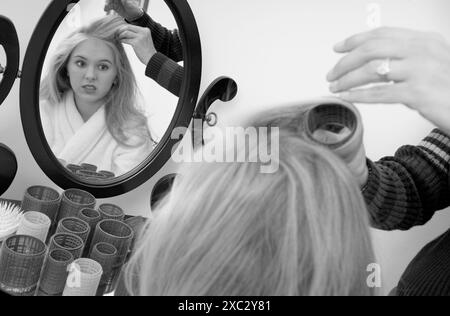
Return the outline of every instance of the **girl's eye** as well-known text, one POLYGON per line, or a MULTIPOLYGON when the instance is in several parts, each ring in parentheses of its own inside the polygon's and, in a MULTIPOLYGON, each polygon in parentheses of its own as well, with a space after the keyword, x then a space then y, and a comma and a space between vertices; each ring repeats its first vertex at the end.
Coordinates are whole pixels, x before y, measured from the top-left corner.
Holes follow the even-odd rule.
POLYGON ((99 65, 99 69, 102 71, 105 71, 109 69, 109 66, 107 65, 99 65))
POLYGON ((80 66, 80 68, 85 66, 85 62, 80 60, 78 61, 76 61, 75 63, 79 68, 80 66))

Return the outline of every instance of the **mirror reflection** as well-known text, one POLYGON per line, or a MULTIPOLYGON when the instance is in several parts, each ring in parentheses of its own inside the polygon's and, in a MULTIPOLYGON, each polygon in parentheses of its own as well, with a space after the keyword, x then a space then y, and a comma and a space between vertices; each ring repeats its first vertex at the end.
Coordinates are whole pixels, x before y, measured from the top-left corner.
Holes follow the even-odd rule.
POLYGON ((43 68, 40 89, 40 108, 42 128, 49 146, 60 163, 82 180, 88 182, 108 181, 132 171, 148 158, 166 132, 175 112, 183 76, 182 45, 174 18, 163 0, 144 1, 134 0, 83 0, 67 8, 69 12, 52 39, 43 68))
POLYGON ((6 56, 5 51, 2 45, 0 45, 0 82, 2 81, 6 65, 6 56))

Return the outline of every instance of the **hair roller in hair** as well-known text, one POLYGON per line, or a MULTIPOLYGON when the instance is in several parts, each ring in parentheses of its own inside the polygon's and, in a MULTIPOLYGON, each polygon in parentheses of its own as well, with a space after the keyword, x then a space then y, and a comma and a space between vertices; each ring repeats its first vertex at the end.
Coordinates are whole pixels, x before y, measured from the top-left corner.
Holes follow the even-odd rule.
POLYGON ((303 128, 307 138, 313 142, 327 147, 331 150, 347 163, 353 173, 358 174, 364 172, 366 160, 365 150, 363 144, 363 129, 362 120, 359 112, 354 105, 341 99, 331 97, 319 100, 306 109, 303 128))

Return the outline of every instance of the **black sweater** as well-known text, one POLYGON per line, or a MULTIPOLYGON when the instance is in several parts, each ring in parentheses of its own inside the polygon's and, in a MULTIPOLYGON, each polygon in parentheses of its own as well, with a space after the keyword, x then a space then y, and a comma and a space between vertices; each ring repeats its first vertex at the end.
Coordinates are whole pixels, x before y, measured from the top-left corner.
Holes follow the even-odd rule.
MULTIPOLYGON (((387 157, 375 163, 370 163, 371 170, 364 194, 370 214, 373 226, 380 229, 389 230, 399 229, 406 230, 417 225, 422 225, 429 221, 436 211, 447 208, 450 204, 450 137, 439 130, 435 130, 418 146, 403 146, 394 157, 387 157)), ((397 288, 397 295, 408 296, 415 295, 450 296, 450 230, 423 248, 411 262, 402 276, 397 288)))

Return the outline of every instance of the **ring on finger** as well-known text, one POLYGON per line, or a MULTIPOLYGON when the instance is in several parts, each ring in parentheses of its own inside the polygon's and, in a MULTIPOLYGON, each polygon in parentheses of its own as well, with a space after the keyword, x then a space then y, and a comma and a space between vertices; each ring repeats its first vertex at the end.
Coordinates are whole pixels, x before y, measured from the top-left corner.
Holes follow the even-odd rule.
POLYGON ((379 65, 376 70, 377 75, 381 77, 383 80, 384 81, 390 81, 389 76, 391 72, 391 59, 389 58, 385 59, 379 64, 379 65))

